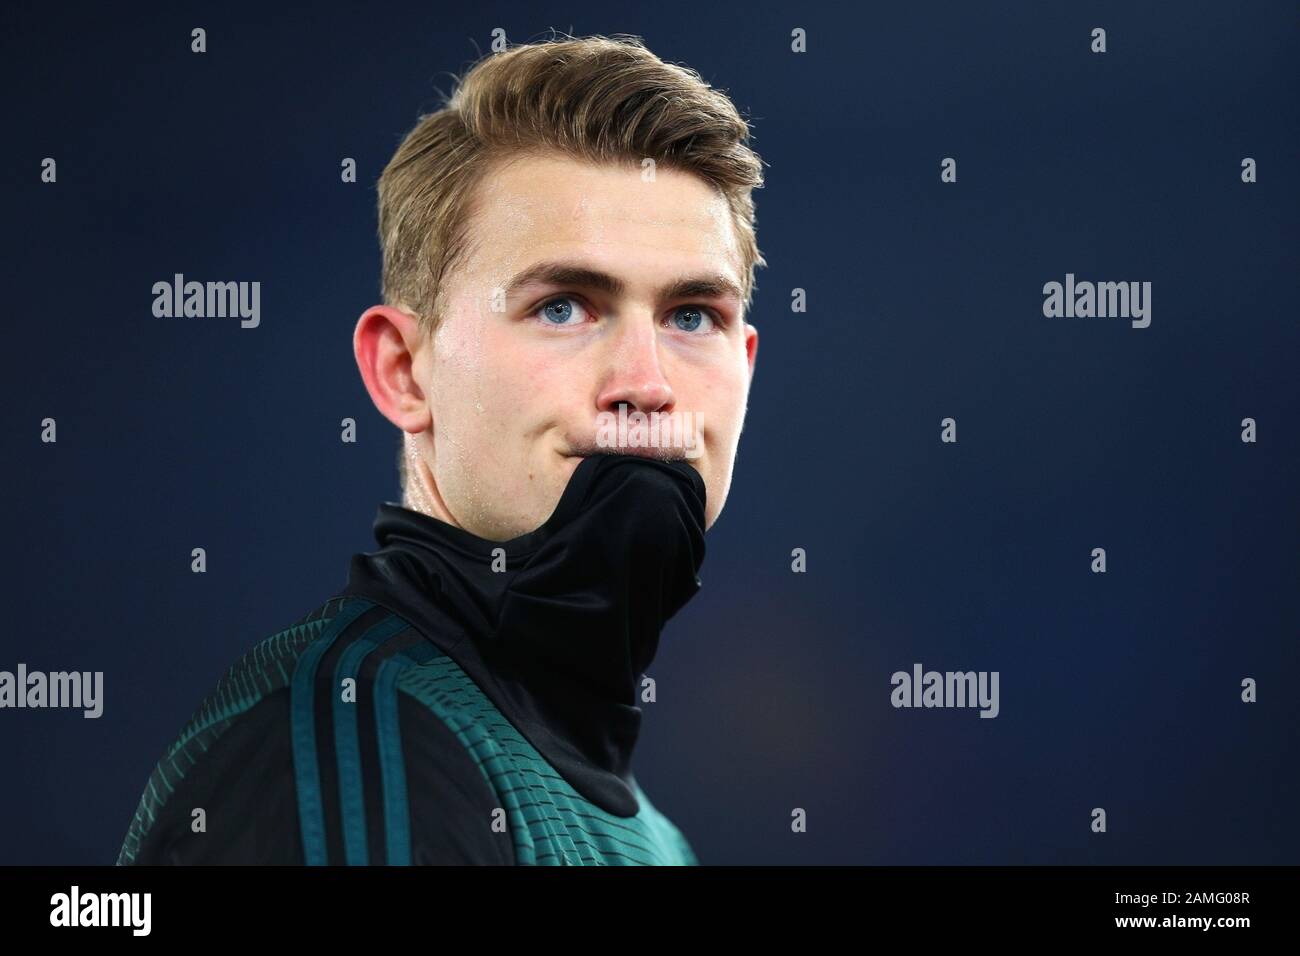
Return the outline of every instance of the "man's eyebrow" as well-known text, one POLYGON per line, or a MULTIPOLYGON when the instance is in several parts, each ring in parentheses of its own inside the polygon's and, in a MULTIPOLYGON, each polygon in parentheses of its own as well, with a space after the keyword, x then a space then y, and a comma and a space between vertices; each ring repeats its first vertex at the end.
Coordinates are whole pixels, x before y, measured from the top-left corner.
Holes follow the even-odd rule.
MULTIPOLYGON (((535 284, 543 284, 594 289, 614 297, 620 296, 626 291, 626 284, 619 278, 603 271, 572 263, 547 261, 532 265, 514 276, 506 285, 505 296, 508 300, 521 288, 535 284)), ((673 299, 695 297, 743 299, 742 291, 736 283, 723 273, 682 277, 657 291, 661 299, 673 299)))

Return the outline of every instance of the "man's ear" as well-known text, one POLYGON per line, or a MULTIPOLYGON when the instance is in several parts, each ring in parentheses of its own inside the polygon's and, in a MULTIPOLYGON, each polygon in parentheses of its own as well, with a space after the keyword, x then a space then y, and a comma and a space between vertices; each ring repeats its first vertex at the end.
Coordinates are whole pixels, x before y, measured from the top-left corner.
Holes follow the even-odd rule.
POLYGON ((758 331, 756 327, 746 322, 745 325, 745 345, 751 381, 752 380, 755 369, 758 346, 758 331))
POLYGON ((361 376, 374 405, 384 417, 406 433, 421 434, 430 427, 432 415, 422 388, 415 377, 414 370, 423 354, 424 335, 415 316, 397 307, 375 304, 361 315, 354 331, 353 344, 354 354, 361 376))

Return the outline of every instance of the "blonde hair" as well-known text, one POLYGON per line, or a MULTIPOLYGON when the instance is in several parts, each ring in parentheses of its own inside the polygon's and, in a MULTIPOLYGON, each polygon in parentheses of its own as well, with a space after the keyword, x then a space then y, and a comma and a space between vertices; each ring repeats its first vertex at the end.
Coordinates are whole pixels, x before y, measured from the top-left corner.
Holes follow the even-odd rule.
MULTIPOLYGON (((545 148, 589 162, 639 166, 648 157, 658 165, 694 174, 713 186, 728 203, 741 259, 741 282, 746 313, 752 304, 756 267, 767 265, 756 243, 753 189, 763 186, 762 161, 748 145, 751 130, 730 99, 687 67, 664 62, 632 35, 566 37, 511 47, 481 59, 459 81, 443 107, 419 118, 383 171, 378 184, 379 237, 383 255, 383 301, 416 315, 423 333, 432 335, 444 310, 444 277, 468 251, 468 232, 478 185, 498 161, 545 148)), ((403 488, 406 482, 405 456, 400 456, 403 488)))

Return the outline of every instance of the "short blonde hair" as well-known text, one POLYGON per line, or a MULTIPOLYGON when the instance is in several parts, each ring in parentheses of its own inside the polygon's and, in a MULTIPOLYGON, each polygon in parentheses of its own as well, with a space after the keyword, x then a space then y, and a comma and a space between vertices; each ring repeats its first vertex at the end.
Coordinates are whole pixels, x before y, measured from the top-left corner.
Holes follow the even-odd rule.
MULTIPOLYGON (((746 313, 752 304, 756 267, 767 265, 756 243, 753 189, 763 186, 762 162, 748 144, 752 132, 730 99, 687 67, 664 62, 633 36, 618 34, 612 36, 566 37, 515 46, 481 59, 461 78, 441 109, 420 117, 388 163, 378 182, 379 237, 383 255, 383 302, 414 314, 426 335, 434 332, 444 310, 444 277, 468 251, 468 232, 478 185, 497 162, 517 154, 546 149, 591 162, 639 166, 647 157, 660 166, 695 174, 714 187, 729 205, 741 260, 741 282, 746 313)), ((405 459, 399 454, 403 488, 406 484, 405 459)))
POLYGON ((714 186, 729 203, 740 251, 746 311, 752 303, 755 268, 767 265, 756 243, 753 189, 763 186, 762 162, 749 146, 750 128, 726 95, 711 88, 694 70, 663 62, 635 37, 619 35, 560 39, 520 45, 483 58, 465 74, 443 108, 421 117, 397 149, 378 181, 379 236, 383 254, 383 302, 409 309, 431 333, 441 315, 443 275, 464 255, 476 186, 496 161, 515 153, 547 148, 593 162, 640 164, 643 159, 695 174, 714 186))

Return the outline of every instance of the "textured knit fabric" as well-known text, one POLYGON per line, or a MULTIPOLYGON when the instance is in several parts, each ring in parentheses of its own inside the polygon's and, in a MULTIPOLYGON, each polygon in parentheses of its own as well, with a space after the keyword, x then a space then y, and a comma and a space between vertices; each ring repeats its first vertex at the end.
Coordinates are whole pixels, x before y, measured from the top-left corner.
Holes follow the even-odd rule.
POLYGON ((642 712, 635 702, 636 681, 653 656, 662 624, 696 591, 702 552, 703 483, 688 465, 615 456, 583 461, 547 525, 502 547, 389 503, 382 506, 375 527, 381 550, 354 556, 348 587, 289 627, 260 642, 230 669, 161 757, 142 794, 117 863, 676 865, 698 863, 686 838, 650 801, 629 767, 642 712), (484 563, 504 553, 511 573, 487 573, 484 563), (625 568, 608 566, 620 550, 625 568))

